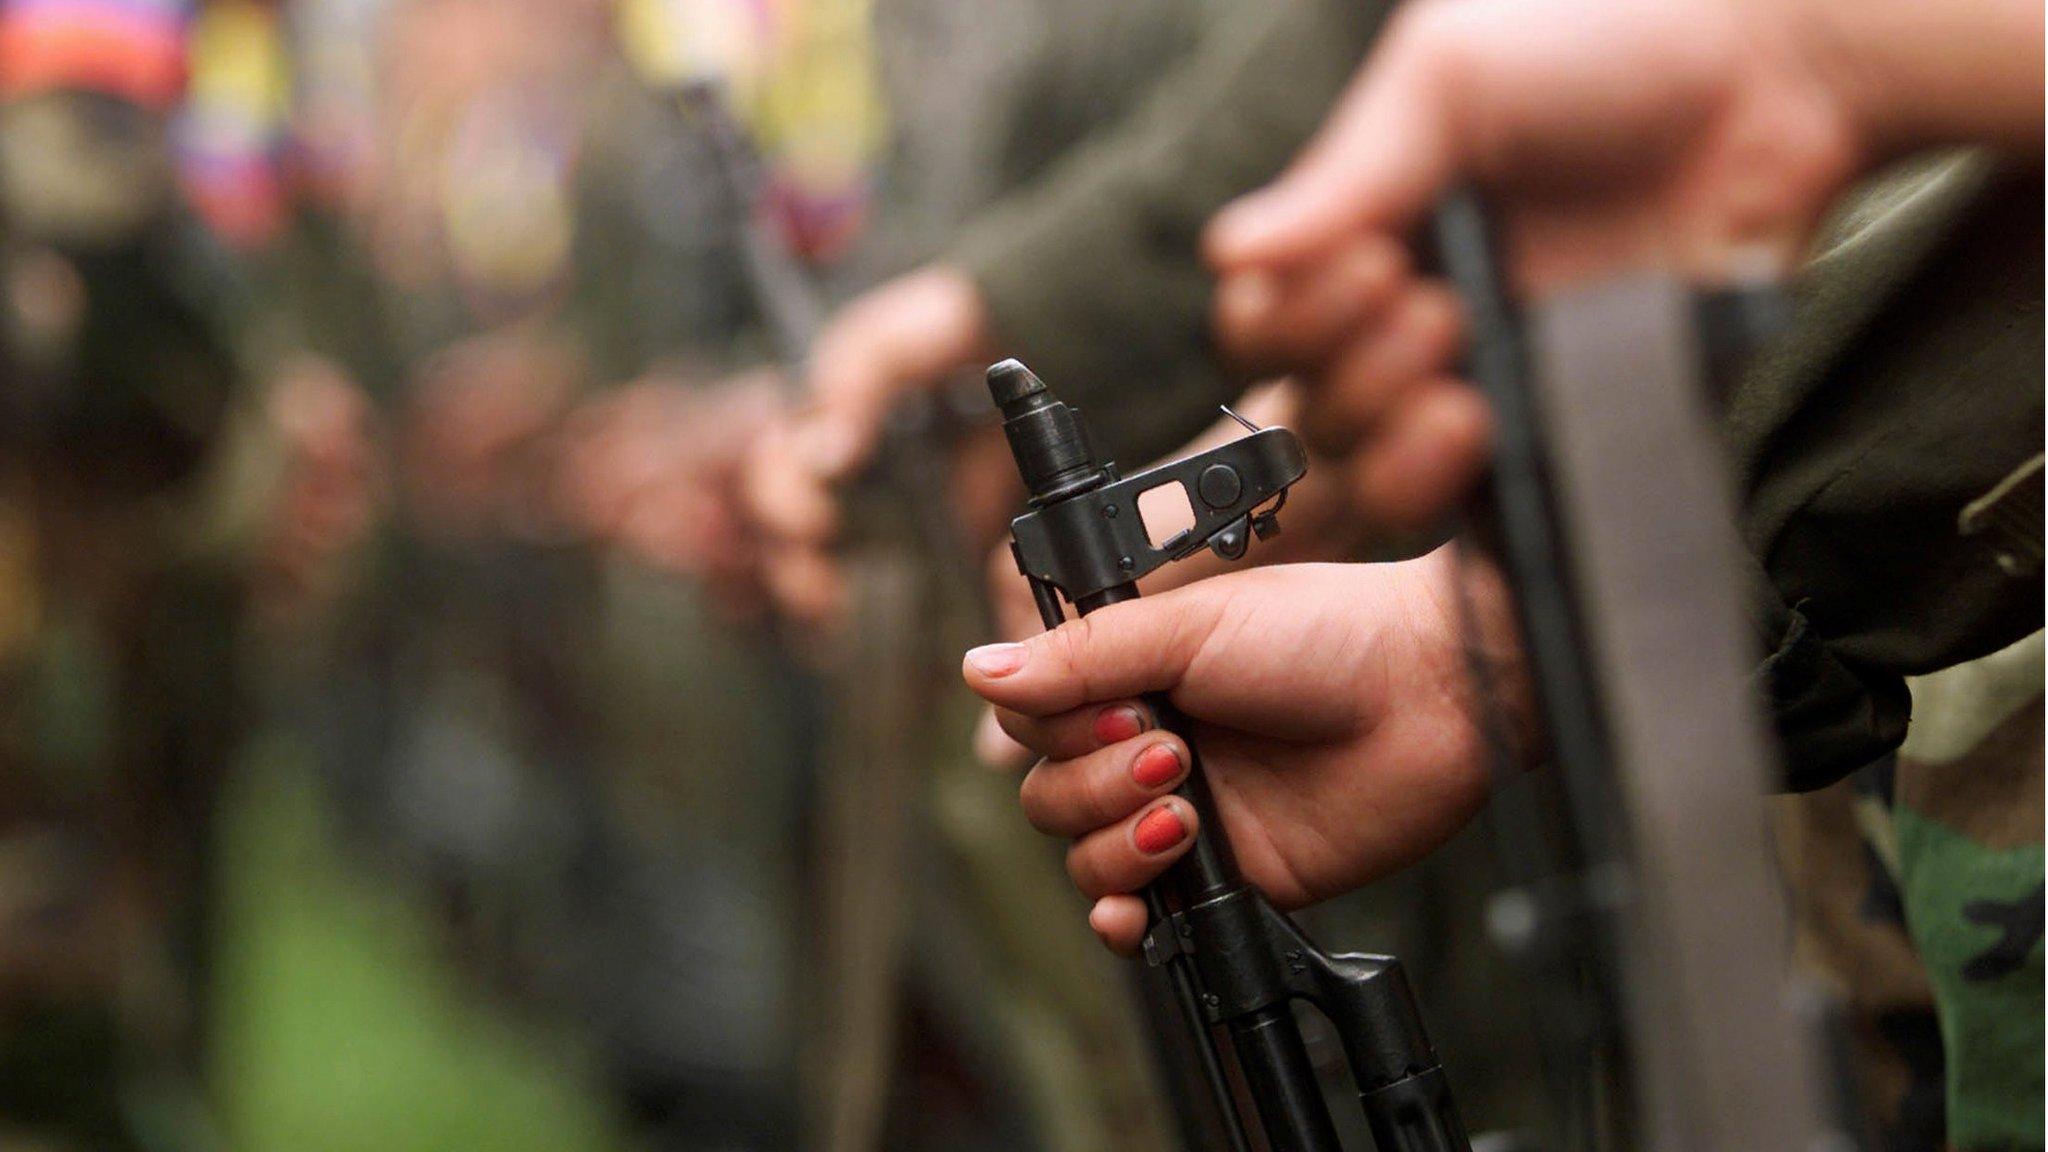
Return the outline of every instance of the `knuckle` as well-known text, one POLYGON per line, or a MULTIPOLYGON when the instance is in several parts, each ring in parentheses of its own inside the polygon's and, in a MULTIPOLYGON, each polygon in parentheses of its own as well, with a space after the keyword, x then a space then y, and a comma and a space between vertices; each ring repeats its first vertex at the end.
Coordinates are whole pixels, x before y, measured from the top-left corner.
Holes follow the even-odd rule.
POLYGON ((1110 894, 1110 889, 1105 885, 1101 866, 1090 846, 1084 843, 1075 845, 1068 850, 1065 862, 1070 880, 1078 890, 1092 898, 1110 894))
POLYGON ((1041 764, 1027 773, 1019 787, 1019 803, 1027 821, 1035 830, 1049 835, 1057 834, 1044 773, 1045 766, 1041 764))
POLYGON ((1123 816, 1121 795, 1116 785, 1118 777, 1113 775, 1114 765, 1099 757, 1078 775, 1078 795, 1075 814, 1084 818, 1098 828, 1123 816))
POLYGON ((1088 653, 1093 643, 1093 636, 1096 626, 1088 617, 1077 617, 1042 635, 1041 645, 1055 665, 1059 675, 1080 680, 1083 700, 1093 698, 1087 689, 1088 653))

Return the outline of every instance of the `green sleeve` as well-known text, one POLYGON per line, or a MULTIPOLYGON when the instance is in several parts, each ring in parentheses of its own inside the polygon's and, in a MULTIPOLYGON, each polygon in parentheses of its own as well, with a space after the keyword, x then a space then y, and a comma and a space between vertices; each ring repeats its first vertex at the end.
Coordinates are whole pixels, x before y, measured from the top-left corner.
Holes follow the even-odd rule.
POLYGON ((1145 461, 1183 442, 1213 419, 1214 405, 1232 398, 1241 383, 1228 380, 1212 354, 1206 325, 1212 283, 1197 254, 1200 230, 1217 208, 1273 177, 1308 137, 1358 64, 1383 8, 1337 0, 1290 0, 1277 4, 1244 4, 1216 21, 1202 41, 1129 118, 1105 131, 970 224, 944 259, 972 277, 982 293, 1005 351, 1026 361, 1070 402, 1085 410, 1096 442, 1126 462, 1145 461))
POLYGON ((1758 565, 1761 626, 1769 652, 1763 671, 1797 788, 1822 785, 1875 759, 1903 741, 1911 706, 1903 680, 1997 651, 2042 627, 2040 454, 2043 422, 2042 180, 2039 171, 2000 168, 1981 155, 1950 155, 1866 193, 1804 276, 1796 337, 1759 365, 1731 399, 1729 426, 1747 542, 1758 565))

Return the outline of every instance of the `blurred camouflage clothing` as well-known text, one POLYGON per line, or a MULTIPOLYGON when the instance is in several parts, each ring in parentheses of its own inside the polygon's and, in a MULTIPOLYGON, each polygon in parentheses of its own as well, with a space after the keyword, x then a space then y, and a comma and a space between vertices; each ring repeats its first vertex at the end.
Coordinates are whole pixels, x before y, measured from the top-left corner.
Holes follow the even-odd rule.
POLYGON ((515 1011, 590 1047, 618 1106, 657 1147, 779 1148, 790 1142, 789 1039, 794 862, 786 845, 794 779, 787 671, 762 637, 722 633, 690 588, 598 553, 555 515, 552 471, 579 403, 673 358, 722 365, 741 322, 726 208, 701 139, 608 50, 600 6, 421 2, 390 6, 381 26, 322 13, 324 40, 295 43, 304 101, 327 115, 293 133, 358 123, 393 167, 380 183, 362 171, 362 149, 333 146, 325 186, 295 189, 289 228, 269 262, 283 307, 269 325, 273 344, 315 348, 346 364, 385 403, 403 485, 351 597, 271 657, 278 704, 310 743, 351 850, 434 908, 453 937, 452 954, 486 981, 494 1011, 515 1011), (370 92, 353 90, 344 59, 370 76, 370 92))
POLYGON ((1886 1151, 2041 1148, 2042 1050, 2042 639, 2038 632, 2008 650, 1910 682, 1915 714, 1912 733, 1898 754, 1827 789, 1781 800, 1780 835, 1799 910, 1800 957, 1840 985, 1847 996, 1863 1091, 1886 1151))
MULTIPOLYGON (((220 266, 195 224, 179 214, 159 112, 128 97, 168 98, 154 78, 164 59, 144 51, 135 89, 114 94, 70 81, 50 55, 37 57, 48 86, 16 91, 0 110, 0 457, 0 620, 0 873, 0 1139, 56 1148, 198 1148, 214 1143, 200 1088, 210 831, 214 795, 238 728, 234 641, 242 590, 237 526, 222 519, 239 432, 237 362, 212 310, 220 266)), ((61 54, 63 6, 0 7, 0 43, 61 54)), ((169 36, 179 16, 169 4, 127 14, 169 36)))

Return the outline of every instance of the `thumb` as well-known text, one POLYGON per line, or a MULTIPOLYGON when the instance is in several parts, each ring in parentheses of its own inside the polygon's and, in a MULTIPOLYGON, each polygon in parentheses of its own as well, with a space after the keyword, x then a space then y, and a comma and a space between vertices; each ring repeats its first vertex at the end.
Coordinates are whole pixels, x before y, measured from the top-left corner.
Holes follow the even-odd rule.
POLYGON ((969 687, 992 704, 1031 716, 1050 716, 1091 703, 1173 690, 1181 681, 1217 622, 1221 600, 1197 584, 1152 598, 1115 604, 1020 642, 988 645, 969 651, 963 661, 963 675, 969 687))
POLYGON ((1387 35, 1338 100, 1327 120, 1293 163, 1276 181, 1222 208, 1204 232, 1204 249, 1211 265, 1223 274, 1296 264, 1365 227, 1400 234, 1416 223, 1456 177, 1457 152, 1454 134, 1449 42, 1426 12, 1397 14, 1387 35))
POLYGON ((850 304, 820 339, 805 384, 817 406, 813 424, 815 460, 823 473, 836 479, 862 463, 871 454, 888 411, 906 395, 935 388, 951 373, 981 357, 987 342, 987 323, 979 291, 966 275, 939 266, 908 275, 850 304))

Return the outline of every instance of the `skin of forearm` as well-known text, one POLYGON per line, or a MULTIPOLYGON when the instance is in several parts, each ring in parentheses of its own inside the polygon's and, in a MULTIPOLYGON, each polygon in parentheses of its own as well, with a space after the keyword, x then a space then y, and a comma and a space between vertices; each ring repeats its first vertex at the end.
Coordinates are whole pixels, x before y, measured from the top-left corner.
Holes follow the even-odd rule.
POLYGON ((1776 19, 1790 18, 1805 55, 1838 93, 1863 134, 1865 144, 1878 158, 1945 144, 1982 143, 2039 153, 2043 130, 2043 9, 2038 0, 1962 0, 1947 4, 1927 4, 1912 0, 1802 0, 1789 6, 1770 0, 1776 19))

